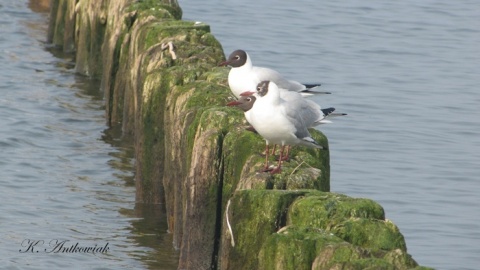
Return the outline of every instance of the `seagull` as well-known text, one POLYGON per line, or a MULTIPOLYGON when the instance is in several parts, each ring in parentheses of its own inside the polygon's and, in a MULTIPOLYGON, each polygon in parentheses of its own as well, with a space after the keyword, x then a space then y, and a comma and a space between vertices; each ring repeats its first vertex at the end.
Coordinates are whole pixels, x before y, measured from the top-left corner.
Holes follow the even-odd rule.
MULTIPOLYGON (((321 124, 333 123, 326 119, 335 116, 343 116, 348 114, 342 113, 334 113, 335 109, 332 107, 323 109, 316 103, 311 100, 305 99, 300 93, 278 88, 280 92, 280 97, 283 101, 288 103, 290 108, 295 108, 296 111, 300 116, 308 128, 312 128, 321 124)), ((245 117, 249 120, 249 114, 248 110, 252 107, 255 101, 255 97, 266 91, 266 85, 259 84, 257 87, 258 92, 252 92, 248 91, 241 94, 241 98, 235 103, 233 101, 231 106, 236 106, 242 109, 245 113, 245 117), (244 97, 248 97, 248 99, 243 99, 244 97)), ((288 160, 290 147, 287 147, 286 155, 282 156, 284 160, 288 160)), ((275 153, 276 145, 273 146, 272 155, 275 153)))
MULTIPOLYGON (((301 114, 306 124, 309 128, 314 127, 320 124, 332 123, 330 121, 325 119, 330 116, 348 115, 344 113, 340 113, 334 114, 335 108, 331 107, 326 109, 321 109, 319 105, 309 100, 304 100, 306 104, 302 104, 299 106, 301 114)), ((249 111, 253 106, 256 100, 255 92, 245 92, 241 94, 240 99, 227 103, 227 106, 235 106, 241 109, 245 114, 247 122, 249 118, 249 111)), ((291 104, 298 104, 299 102, 291 104)), ((282 91, 280 96, 282 97, 282 91)))
POLYGON ((281 172, 281 165, 283 160, 284 148, 288 145, 299 145, 313 148, 324 149, 311 136, 307 128, 309 127, 306 123, 302 112, 295 103, 287 101, 281 98, 281 91, 275 83, 270 81, 263 81, 258 84, 256 97, 252 95, 253 92, 245 92, 241 94, 242 98, 237 101, 229 102, 230 106, 241 106, 242 110, 249 109, 244 113, 247 120, 266 141, 266 158, 264 171, 269 171, 268 160, 269 144, 278 144, 282 146, 281 148, 278 166, 270 172, 273 174, 281 172))
POLYGON ((226 66, 228 65, 232 67, 228 76, 228 81, 231 91, 238 99, 244 91, 255 89, 260 81, 273 81, 278 87, 292 91, 299 92, 306 96, 314 94, 330 94, 330 92, 320 92, 311 90, 314 88, 320 86, 320 84, 305 84, 295 81, 286 79, 278 72, 269 68, 253 66, 250 56, 243 50, 236 50, 232 52, 227 60, 219 64, 221 66, 226 66))

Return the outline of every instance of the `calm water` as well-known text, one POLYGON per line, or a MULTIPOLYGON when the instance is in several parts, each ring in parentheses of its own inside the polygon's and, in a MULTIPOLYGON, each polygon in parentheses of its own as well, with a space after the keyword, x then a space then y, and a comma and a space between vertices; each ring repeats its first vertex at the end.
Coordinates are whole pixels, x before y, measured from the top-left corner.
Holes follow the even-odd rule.
POLYGON ((330 139, 332 175, 331 182, 332 190, 356 197, 366 197, 376 200, 385 208, 387 217, 397 224, 406 238, 408 250, 420 264, 441 269, 478 269, 480 261, 480 114, 478 110, 480 103, 480 6, 478 1, 352 1, 329 2, 312 0, 304 1, 206 1, 179 0, 185 20, 202 21, 211 25, 212 31, 222 44, 227 55, 239 47, 249 52, 255 64, 274 68, 294 79, 306 82, 322 82, 324 88, 335 94, 316 99, 322 106, 335 106, 338 111, 350 113, 347 118, 335 119, 334 124, 321 127, 330 139))
POLYGON ((171 237, 166 234, 166 222, 158 206, 135 204, 135 193, 133 175, 133 151, 127 138, 120 139, 119 133, 105 127, 103 95, 99 90, 99 83, 74 75, 72 57, 59 54, 52 50, 47 50, 45 45, 47 20, 46 14, 33 13, 28 7, 28 1, 1 1, 0 6, 0 183, 1 188, 0 221, 0 264, 2 269, 54 269, 74 267, 80 269, 176 269, 177 255, 172 250, 171 237), (48 245, 52 240, 67 241, 64 246, 103 247, 108 244, 107 253, 86 254, 46 253, 54 248, 48 245), (42 241, 32 250, 28 248, 28 240, 42 241))

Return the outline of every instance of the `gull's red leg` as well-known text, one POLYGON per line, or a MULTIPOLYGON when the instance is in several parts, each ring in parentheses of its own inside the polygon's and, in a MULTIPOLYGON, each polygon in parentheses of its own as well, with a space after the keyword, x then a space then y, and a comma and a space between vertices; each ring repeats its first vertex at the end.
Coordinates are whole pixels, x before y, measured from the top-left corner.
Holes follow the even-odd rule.
POLYGON ((262 172, 266 172, 272 170, 269 167, 268 163, 269 151, 269 146, 267 142, 266 146, 265 155, 265 166, 263 170, 262 171, 262 172))
POLYGON ((280 153, 279 160, 277 168, 275 168, 275 169, 271 171, 271 175, 272 174, 280 173, 281 171, 282 160, 285 147, 283 144, 281 147, 280 153))

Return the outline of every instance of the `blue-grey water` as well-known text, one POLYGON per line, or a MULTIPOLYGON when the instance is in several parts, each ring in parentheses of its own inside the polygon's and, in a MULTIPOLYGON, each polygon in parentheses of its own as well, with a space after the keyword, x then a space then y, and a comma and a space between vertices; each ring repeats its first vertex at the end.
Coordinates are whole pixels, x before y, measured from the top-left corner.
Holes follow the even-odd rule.
POLYGON ((333 106, 350 115, 342 119, 335 119, 332 125, 322 125, 321 130, 329 137, 331 156, 331 190, 356 197, 366 197, 378 201, 385 209, 387 217, 397 224, 406 239, 408 251, 420 264, 441 269, 478 269, 480 264, 480 7, 479 1, 428 1, 323 1, 313 0, 291 1, 205 1, 179 0, 185 20, 201 21, 211 25, 212 32, 221 43, 227 55, 235 49, 244 49, 249 52, 254 64, 274 68, 290 78, 306 82, 322 82, 322 88, 334 94, 315 99, 323 106, 333 106))
MULTIPOLYGON (((350 115, 320 128, 330 139, 332 176, 331 183, 332 191, 376 200, 385 208, 387 217, 396 223, 406 238, 409 253, 421 264, 441 269, 477 269, 480 264, 480 119, 479 107, 480 57, 480 5, 475 1, 404 1, 393 3, 382 1, 348 1, 325 3, 313 0, 292 2, 250 1, 212 1, 208 3, 189 0, 179 0, 186 20, 207 22, 227 54, 237 48, 247 49, 255 64, 275 68, 291 78, 307 82, 321 82, 324 89, 334 93, 314 99, 322 106, 332 106, 350 115)), ((59 53, 45 45, 47 16, 29 10, 27 1, 0 1, 0 185, 1 189, 0 220, 0 264, 2 269, 51 269, 75 266, 80 269, 176 269, 177 254, 173 251, 161 209, 157 206, 135 204, 131 142, 105 126, 103 102, 98 83, 74 74, 72 56, 59 53), (109 252, 92 254, 68 253, 46 253, 51 240, 68 240, 66 247, 79 242, 79 246, 109 245, 109 252), (28 240, 41 240, 32 253, 28 248, 28 240)))
POLYGON ((118 131, 110 130, 105 126, 103 94, 99 90, 99 83, 74 74, 72 55, 63 55, 45 44, 48 21, 46 13, 37 13, 28 8, 28 0, 0 2, 0 230, 0 269, 176 269, 178 256, 173 249, 171 236, 166 233, 166 223, 160 206, 135 204, 135 192, 132 143, 126 138, 121 138, 118 131), (87 253, 56 252, 54 244, 63 242, 65 247, 102 247, 105 252, 87 253))

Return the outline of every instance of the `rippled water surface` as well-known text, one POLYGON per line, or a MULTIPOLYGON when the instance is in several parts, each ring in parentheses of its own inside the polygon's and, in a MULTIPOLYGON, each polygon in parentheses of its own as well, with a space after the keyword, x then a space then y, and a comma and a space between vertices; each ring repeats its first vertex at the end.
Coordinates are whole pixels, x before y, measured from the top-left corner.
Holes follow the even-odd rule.
POLYGON ((206 1, 179 0, 185 20, 202 21, 211 25, 212 32, 222 44, 227 55, 235 49, 247 49, 255 65, 272 67, 291 78, 306 82, 321 82, 323 89, 333 92, 331 96, 322 96, 315 100, 323 106, 332 106, 350 115, 320 129, 329 137, 331 153, 331 190, 356 197, 366 197, 376 200, 385 208, 387 217, 396 223, 406 238, 409 253, 421 264, 439 269, 478 269, 480 262, 480 87, 480 4, 476 1, 344 1, 336 2, 314 1, 206 1))
MULTIPOLYGON (((186 20, 207 22, 228 53, 238 48, 247 50, 257 65, 273 67, 292 78, 306 82, 321 82, 324 89, 334 93, 315 100, 324 106, 333 106, 350 115, 321 128, 331 141, 332 191, 376 200, 385 208, 387 217, 396 223, 406 238, 409 253, 421 264, 441 269, 477 269, 480 264, 480 205, 478 192, 480 188, 480 95, 478 86, 480 81, 480 5, 475 1, 402 1, 394 3, 379 1, 347 1, 327 3, 312 0, 291 2, 251 1, 202 1, 179 0, 186 20)), ((71 56, 45 49, 47 16, 30 11, 27 0, 0 2, 0 168, 1 203, 0 208, 0 265, 6 269, 51 269, 76 266, 86 269, 176 269, 177 254, 171 249, 171 238, 165 233, 166 225, 159 207, 135 204, 131 144, 114 130, 108 130, 105 125, 102 95, 98 90, 98 83, 74 75, 71 56), (103 246, 108 243, 109 251, 105 254, 54 254, 44 252, 51 240, 68 240, 66 245, 103 246), (40 240, 41 247, 27 252, 29 240, 40 240)))
POLYGON ((72 57, 46 48, 46 27, 48 23, 46 15, 32 12, 28 7, 28 1, 1 1, 0 6, 0 182, 1 189, 0 218, 0 264, 2 269, 97 269, 176 269, 177 258, 172 248, 172 239, 166 233, 166 223, 159 206, 135 204, 135 195, 133 175, 133 151, 127 138, 120 138, 118 131, 106 129, 104 116, 103 95, 99 90, 99 83, 74 75, 72 57), (55 253, 52 244, 66 241, 64 247, 74 246, 77 242, 79 247, 108 247, 107 253, 55 253))

